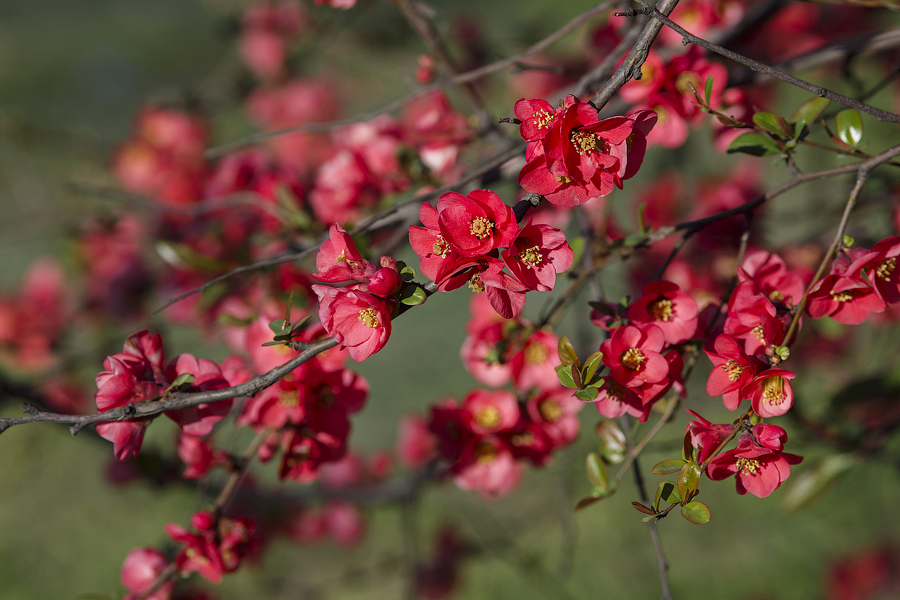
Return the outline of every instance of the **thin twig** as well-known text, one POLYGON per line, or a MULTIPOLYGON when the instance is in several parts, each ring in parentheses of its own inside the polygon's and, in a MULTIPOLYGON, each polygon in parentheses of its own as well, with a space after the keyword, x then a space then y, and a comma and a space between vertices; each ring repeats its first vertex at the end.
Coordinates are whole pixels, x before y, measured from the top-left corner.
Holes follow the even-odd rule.
POLYGON ((744 65, 758 72, 808 91, 814 94, 867 113, 883 122, 900 123, 900 115, 874 107, 865 103, 797 78, 785 72, 697 37, 670 20, 666 15, 638 0, 644 8, 621 13, 624 16, 635 14, 646 14, 669 27, 684 37, 683 43, 690 43, 706 49, 744 65))

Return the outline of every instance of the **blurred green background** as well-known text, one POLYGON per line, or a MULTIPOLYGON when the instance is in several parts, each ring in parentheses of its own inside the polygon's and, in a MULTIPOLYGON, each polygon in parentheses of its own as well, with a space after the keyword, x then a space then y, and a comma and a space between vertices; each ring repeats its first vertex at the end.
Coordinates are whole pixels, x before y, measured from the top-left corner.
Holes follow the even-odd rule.
MULTIPOLYGON (((119 210, 115 202, 73 190, 73 185, 110 185, 107 166, 112 151, 129 132, 135 112, 149 100, 172 101, 193 93, 226 102, 237 63, 232 40, 242 2, 207 0, 80 0, 3 0, 0 15, 0 288, 11 290, 34 258, 53 253, 65 261, 70 233, 87 214, 119 210)), ((164 523, 184 523, 210 499, 203 487, 162 488, 143 482, 114 487, 104 475, 112 457, 110 445, 86 432, 73 439, 63 426, 40 424, 13 428, 0 436, 0 600, 120 597, 119 569, 126 552, 137 546, 164 546, 164 523)), ((448 483, 426 490, 417 510, 418 537, 423 552, 431 552, 431 536, 444 522, 454 525, 473 551, 463 564, 458 598, 656 598, 659 592, 655 561, 645 526, 628 502, 638 499, 631 477, 614 497, 575 515, 570 508, 590 490, 583 473, 583 456, 595 446, 593 407, 582 412, 583 432, 577 444, 559 455, 551 468, 529 472, 517 494, 489 503, 448 483)), ((781 506, 782 488, 766 500, 735 495, 732 481, 702 485, 702 497, 714 514, 708 526, 694 526, 676 516, 659 523, 675 598, 804 599, 823 597, 828 566, 837 558, 872 544, 900 541, 893 515, 899 490, 896 463, 868 462, 852 469, 808 509, 788 514, 781 506)), ((373 386, 366 411, 353 419, 353 444, 367 451, 394 446, 397 417, 410 411, 423 412, 437 397, 461 395, 476 386, 457 358, 468 313, 466 294, 439 295, 395 324, 390 345, 358 367, 373 386)), ((392 506, 367 508, 370 534, 360 546, 348 551, 326 543, 304 548, 276 538, 261 562, 225 579, 212 593, 221 598, 401 598, 405 587, 400 511, 392 506)), ((389 3, 369 1, 346 13, 318 9, 330 37, 321 48, 321 68, 351 74, 359 87, 347 93, 346 114, 372 110, 407 92, 421 46, 389 3)), ((430 2, 445 23, 465 13, 480 25, 498 58, 544 36, 593 3, 580 1, 507 3, 501 0, 443 1, 430 2)), ((687 416, 678 416, 640 459, 651 490, 659 479, 648 473, 652 463, 675 455, 687 416)), ((730 419, 718 400, 704 400, 705 364, 691 380, 692 406, 713 421, 730 419)), ((842 379, 833 376, 798 385, 798 402, 814 404, 842 379)), ((169 448, 176 427, 161 419, 148 434, 148 449, 169 448)), ((221 110, 218 144, 251 131, 221 110)), ((186 333, 166 338, 169 356, 194 349, 195 342, 186 333)), ((891 369, 897 354, 884 352, 865 362, 872 372, 891 369)), ((586 308, 560 332, 579 337, 586 308)), ((701 142, 675 162, 712 155, 701 142)), ((875 336, 895 340, 895 331, 858 333, 863 344, 875 336)), ((672 163, 671 154, 650 154, 648 164, 672 163)), ((96 357, 96 373, 106 349, 88 346, 84 352, 96 357)), ((4 401, 2 416, 18 415, 17 402, 4 401)), ((814 447, 796 473, 817 459, 814 447)), ((577 43, 583 32, 563 40, 561 47, 577 43)), ((614 288, 621 273, 613 271, 606 282, 614 288)), ((543 300, 530 300, 528 310, 535 311, 543 300)), ((713 158, 725 168, 733 159, 713 158)), ((222 349, 206 348, 212 358, 222 349)), ((630 191, 618 195, 625 204, 630 191)))

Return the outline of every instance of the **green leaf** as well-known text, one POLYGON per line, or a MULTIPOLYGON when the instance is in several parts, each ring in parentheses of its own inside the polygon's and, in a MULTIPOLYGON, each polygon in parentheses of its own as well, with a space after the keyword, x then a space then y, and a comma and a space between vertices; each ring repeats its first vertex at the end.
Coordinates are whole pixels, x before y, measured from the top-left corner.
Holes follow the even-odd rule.
POLYGON ((839 139, 851 147, 856 147, 861 143, 863 134, 863 127, 860 112, 854 109, 849 109, 839 112, 836 116, 836 121, 837 135, 839 139))
POLYGON ((600 456, 595 452, 590 452, 586 457, 586 466, 587 476, 592 485, 599 489, 601 493, 606 491, 608 484, 608 474, 604 463, 600 456))
POLYGON ((580 363, 576 352, 568 337, 564 335, 559 339, 558 346, 558 353, 560 360, 562 366, 576 365, 580 368, 580 363))
POLYGON ((193 384, 194 380, 194 375, 190 373, 183 373, 177 377, 166 390, 166 393, 173 391, 177 391, 181 389, 189 387, 193 384))
POLYGON ((654 514, 646 517, 641 520, 642 523, 647 523, 652 520, 658 517, 654 514))
POLYGON ((707 78, 705 85, 705 100, 706 106, 709 106, 713 89, 713 85, 714 81, 712 76, 707 78))
POLYGON ((416 270, 412 267, 408 266, 404 266, 399 272, 401 279, 405 282, 411 282, 417 275, 416 270))
POLYGON ((414 306, 423 304, 427 299, 427 295, 423 288, 414 284, 405 284, 401 292, 400 301, 404 305, 414 306))
POLYGON ((805 470, 798 475, 792 475, 788 489, 782 500, 782 504, 785 509, 791 511, 800 509, 807 506, 817 499, 836 479, 857 463, 857 459, 848 454, 834 454, 826 457, 813 467, 805 470))
POLYGON ((644 233, 635 233, 627 236, 624 240, 624 245, 630 248, 638 246, 646 241, 647 237, 644 233))
POLYGON ((577 391, 574 395, 576 398, 585 402, 591 402, 595 400, 599 393, 598 389, 594 387, 587 387, 577 391))
POLYGON ((761 112, 754 113, 752 119, 755 124, 765 130, 777 136, 790 136, 791 131, 789 125, 783 118, 776 114, 769 112, 761 112))
POLYGON ((680 459, 672 459, 659 462, 652 468, 652 472, 656 475, 662 476, 681 471, 687 462, 687 461, 680 459))
POLYGON ((756 156, 763 156, 780 155, 781 151, 775 142, 767 135, 756 133, 745 133, 734 140, 727 149, 727 153, 734 153, 738 152, 750 154, 756 156))
POLYGON ((796 123, 802 120, 809 124, 814 123, 830 102, 828 99, 820 97, 813 97, 800 105, 790 119, 791 123, 796 123))
POLYGON ((564 365, 555 367, 559 381, 565 387, 575 389, 579 388, 572 377, 571 370, 568 366, 564 365))
POLYGON ((794 140, 802 140, 808 135, 810 131, 808 127, 805 119, 799 119, 794 125, 792 136, 794 140))
POLYGON ((581 500, 577 503, 575 507, 575 511, 579 511, 594 503, 599 501, 603 499, 608 496, 603 495, 594 496, 585 498, 581 500))
POLYGON ((626 438, 624 434, 617 424, 611 420, 605 419, 596 424, 595 431, 600 441, 599 450, 600 455, 610 464, 618 464, 623 461, 627 453, 626 438))
POLYGON ((270 346, 285 345, 284 342, 280 341, 273 341, 269 342, 266 342, 261 345, 263 346, 270 346))
POLYGON ((678 494, 677 487, 673 482, 667 481, 661 481, 658 485, 654 504, 654 508, 659 509, 659 502, 662 500, 670 504, 681 503, 681 498, 678 494))
POLYGON ((569 368, 574 382, 577 388, 581 390, 584 386, 580 370, 577 365, 571 365, 569 368))
POLYGON ((583 381, 590 383, 596 373, 598 368, 602 363, 603 352, 597 351, 586 358, 583 370, 583 381))
POLYGON ((680 473, 678 480, 678 493, 683 499, 687 499, 691 497, 697 489, 699 484, 700 470, 700 465, 694 462, 690 462, 685 464, 680 473))
POLYGON ((646 506, 639 502, 634 501, 630 504, 638 511, 648 515, 655 516, 656 512, 651 508, 646 506))
POLYGON ((288 331, 289 321, 282 319, 278 319, 269 323, 269 327, 272 332, 277 335, 280 335, 288 331))
POLYGON ((681 507, 681 513, 684 518, 690 522, 696 524, 705 524, 709 522, 711 518, 711 514, 708 508, 704 503, 695 500, 688 503, 681 507))

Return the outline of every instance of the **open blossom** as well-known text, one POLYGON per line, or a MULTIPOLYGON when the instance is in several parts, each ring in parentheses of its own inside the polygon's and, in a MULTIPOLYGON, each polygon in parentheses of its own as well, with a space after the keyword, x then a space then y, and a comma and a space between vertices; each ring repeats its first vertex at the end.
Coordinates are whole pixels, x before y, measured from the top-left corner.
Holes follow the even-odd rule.
POLYGON ((521 282, 531 290, 542 291, 551 291, 555 285, 557 274, 566 271, 573 263, 574 253, 566 241, 565 234, 558 229, 545 225, 534 225, 528 224, 521 229, 508 249, 502 253, 502 257, 509 271, 521 282))
POLYGON ((486 190, 473 190, 468 196, 453 192, 442 194, 437 203, 438 227, 443 237, 452 249, 465 256, 481 256, 496 248, 509 246, 516 235, 518 229, 513 211, 495 192, 486 190))
POLYGON ((758 424, 740 436, 737 448, 723 453, 711 461, 707 469, 708 476, 713 480, 721 480, 735 474, 737 492, 742 495, 748 492, 760 498, 766 498, 790 476, 790 464, 797 464, 802 461, 802 457, 780 451, 788 436, 783 428, 769 424, 758 424))
POLYGON ((530 142, 526 154, 526 163, 519 175, 519 183, 527 191, 545 196, 550 202, 559 206, 573 206, 581 204, 592 198, 608 195, 616 186, 621 187, 622 181, 636 175, 646 149, 646 137, 657 120, 653 111, 641 111, 628 116, 612 117, 601 121, 594 107, 570 95, 563 102, 562 106, 550 113, 549 104, 533 100, 520 100, 516 106, 523 117, 522 137, 530 142))
POLYGON ((878 259, 878 252, 856 253, 852 262, 848 265, 839 260, 835 261, 832 272, 817 283, 809 292, 807 302, 807 313, 814 318, 829 316, 837 322, 853 325, 862 323, 870 314, 883 312, 886 307, 885 302, 872 286, 860 277, 862 269, 873 260, 878 259))
POLYGON ((636 325, 654 324, 664 332, 666 343, 672 345, 684 342, 691 338, 696 332, 698 308, 695 300, 690 296, 682 291, 677 284, 666 281, 656 281, 645 286, 642 297, 635 301, 629 309, 627 314, 632 323, 636 325))
POLYGON ((611 337, 602 343, 600 348, 603 353, 603 362, 609 367, 611 376, 619 383, 630 388, 636 388, 646 384, 655 384, 665 380, 669 372, 669 364, 661 353, 665 343, 664 332, 654 324, 641 327, 629 325, 614 329, 611 337))
POLYGON ((379 268, 362 258, 351 236, 338 224, 332 224, 329 230, 329 239, 323 243, 316 257, 317 273, 312 274, 313 278, 323 282, 335 283, 346 281, 367 281, 379 268))
POLYGON ((692 411, 687 411, 697 419, 690 422, 686 428, 685 435, 693 448, 697 451, 696 462, 701 463, 706 461, 732 433, 733 427, 727 424, 714 424, 692 411))
MULTIPOLYGON (((125 588, 131 592, 125 599, 135 598, 152 587, 158 577, 168 565, 168 561, 163 554, 153 548, 135 548, 129 552, 123 563, 120 578, 125 588)), ((175 583, 168 579, 152 595, 146 596, 146 600, 168 600, 172 593, 175 583)))
POLYGON ((749 358, 740 345, 734 338, 723 334, 716 338, 714 348, 716 353, 705 351, 713 365, 713 369, 710 373, 706 387, 707 393, 711 396, 723 396, 723 403, 728 410, 737 410, 743 398, 742 389, 755 377, 757 370, 757 363, 749 358))
POLYGON ((784 415, 793 404, 793 391, 789 381, 797 376, 790 371, 780 368, 770 368, 760 373, 742 389, 741 395, 750 398, 753 411, 764 418, 784 415))
POLYGON ((475 390, 465 398, 462 407, 466 424, 472 432, 478 435, 485 435, 509 430, 518 422, 520 415, 519 407, 515 397, 512 393, 504 390, 475 390))
POLYGON ((334 288, 313 284, 312 289, 319 298, 319 317, 327 332, 331 335, 343 346, 347 347, 351 357, 355 362, 360 362, 382 349, 389 339, 391 331, 390 315, 391 311, 387 302, 371 294, 350 288, 334 288))

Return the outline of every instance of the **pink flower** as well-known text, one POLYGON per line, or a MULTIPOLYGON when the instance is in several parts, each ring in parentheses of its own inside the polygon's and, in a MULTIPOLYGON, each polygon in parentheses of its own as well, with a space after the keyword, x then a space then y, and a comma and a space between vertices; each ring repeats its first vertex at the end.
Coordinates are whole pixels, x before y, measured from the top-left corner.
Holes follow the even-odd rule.
POLYGON ((542 291, 551 291, 555 285, 557 274, 566 271, 571 265, 574 258, 574 253, 566 241, 565 235, 562 231, 546 225, 532 225, 530 223, 521 229, 509 248, 501 254, 509 271, 530 290, 542 291))
POLYGON ((698 308, 696 303, 691 296, 683 292, 677 284, 666 281, 656 281, 645 286, 642 297, 635 301, 629 309, 627 314, 632 323, 636 325, 654 324, 664 332, 666 343, 672 345, 681 343, 691 338, 696 333, 698 308))
POLYGON ((323 282, 334 283, 346 281, 366 281, 377 271, 378 267, 362 258, 352 238, 340 225, 335 223, 329 228, 329 239, 323 243, 316 257, 317 273, 312 274, 313 278, 323 282))
POLYGON ((750 382, 741 389, 741 396, 750 398, 753 411, 763 418, 781 416, 789 410, 793 402, 793 393, 789 380, 796 378, 795 374, 787 370, 779 368, 770 368, 761 372, 750 382))
POLYGON ((520 412, 517 400, 511 392, 500 390, 475 390, 464 399, 462 407, 468 429, 479 436, 510 430, 520 419, 520 412))
POLYGON ((740 436, 737 448, 722 454, 711 461, 707 469, 708 476, 713 480, 721 480, 735 474, 737 492, 742 495, 748 492, 760 498, 766 498, 790 476, 790 464, 797 464, 802 461, 802 457, 780 451, 787 438, 786 432, 782 428, 767 424, 758 424, 740 436))
MULTIPOLYGON (((208 391, 230 387, 217 364, 207 359, 198 359, 189 354, 181 354, 170 362, 166 369, 166 376, 168 381, 173 382, 180 376, 186 374, 193 375, 193 383, 181 391, 192 392, 208 391)), ((230 410, 233 400, 226 400, 209 403, 204 403, 196 406, 174 411, 166 411, 166 416, 176 422, 186 434, 196 437, 202 437, 210 433, 214 424, 224 418, 230 410)))
POLYGON ((348 348, 351 358, 358 363, 382 349, 389 339, 391 331, 391 324, 390 320, 391 310, 386 302, 371 294, 348 288, 337 289, 313 284, 312 289, 319 298, 319 317, 327 332, 331 335, 342 345, 348 348))
POLYGON ((707 392, 711 397, 723 395, 723 403, 728 410, 737 410, 743 397, 742 390, 754 377, 757 371, 757 364, 752 362, 734 338, 726 335, 719 335, 715 341, 715 353, 706 351, 707 355, 713 364, 713 369, 710 373, 706 388, 707 392))
POLYGON ((496 437, 489 436, 471 441, 463 450, 459 462, 453 468, 455 482, 461 489, 478 491, 484 498, 497 498, 510 492, 518 486, 524 465, 515 459, 508 446, 496 437))
POLYGON ((686 428, 685 435, 694 449, 698 451, 696 461, 703 464, 733 432, 733 426, 725 424, 714 424, 689 409, 688 412, 698 420, 691 421, 686 428))
POLYGON ((872 252, 858 254, 849 265, 838 260, 834 262, 832 273, 820 280, 810 291, 807 298, 807 312, 813 318, 822 318, 828 315, 837 322, 853 325, 863 323, 871 313, 879 313, 884 311, 887 306, 875 289, 860 277, 862 269, 870 262, 878 259, 878 253, 872 252))
POLYGON ((656 384, 666 379, 670 367, 661 352, 665 343, 665 335, 659 327, 652 325, 641 327, 628 325, 614 329, 611 337, 602 343, 600 348, 603 353, 603 362, 609 367, 611 376, 622 385, 631 388, 636 388, 646 384, 656 384))
POLYGON ((401 463, 409 469, 415 469, 421 467, 436 454, 437 438, 429 431, 427 421, 419 415, 408 415, 400 419, 397 446, 397 454, 401 463))
POLYGON ((517 232, 517 224, 512 208, 505 204, 499 196, 490 190, 474 190, 467 196, 453 192, 445 193, 439 199, 437 205, 439 231, 452 249, 464 256, 475 257, 484 255, 496 248, 509 246, 517 232))
MULTIPOLYGON (((123 563, 120 578, 124 587, 135 595, 126 598, 136 597, 152 587, 158 577, 165 569, 169 563, 162 553, 152 548, 135 548, 129 552, 123 563)), ((151 595, 147 596, 145 600, 169 600, 174 586, 173 581, 169 580, 164 583, 151 595)))

